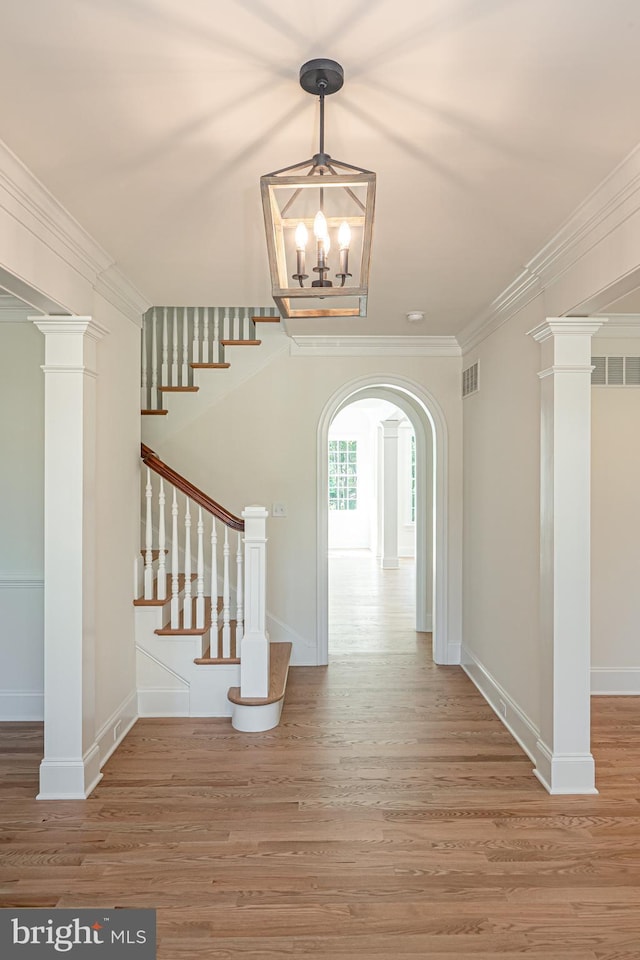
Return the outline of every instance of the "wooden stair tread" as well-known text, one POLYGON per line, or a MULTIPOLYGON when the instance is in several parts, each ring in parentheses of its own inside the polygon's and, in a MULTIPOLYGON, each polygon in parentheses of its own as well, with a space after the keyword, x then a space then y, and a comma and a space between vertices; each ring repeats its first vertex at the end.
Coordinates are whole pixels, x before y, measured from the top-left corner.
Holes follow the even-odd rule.
MULTIPOLYGON (((236 636, 237 622, 234 618, 229 621, 230 629, 230 656, 225 658, 222 654, 222 638, 223 624, 219 622, 217 632, 214 636, 215 650, 216 656, 211 656, 211 643, 204 656, 193 660, 195 664, 202 665, 217 664, 221 663, 232 664, 236 664, 240 663, 240 658, 236 656, 236 636)), ((220 602, 218 613, 222 610, 221 598, 218 598, 220 602)))
POLYGON ((195 658, 194 663, 198 665, 208 665, 223 664, 236 665, 241 663, 240 658, 233 657, 227 658, 220 657, 216 658, 204 657, 202 658, 195 658))
POLYGON ((228 692, 228 698, 231 703, 247 706, 261 706, 271 704, 284 698, 287 678, 292 649, 292 642, 279 643, 275 642, 269 645, 270 662, 269 667, 269 695, 265 698, 241 698, 240 687, 231 687, 228 692))
POLYGON ((162 409, 160 410, 156 409, 141 409, 141 415, 152 416, 163 416, 168 414, 168 409, 162 409))
POLYGON ((249 339, 241 340, 226 339, 219 342, 224 346, 235 346, 239 345, 246 346, 250 345, 253 346, 257 346, 261 344, 261 340, 254 339, 250 340, 249 339))
MULTIPOLYGON (((136 598, 133 602, 135 606, 162 606, 170 601, 171 597, 171 574, 167 573, 166 599, 163 600, 155 598, 150 599, 136 598)), ((185 578, 184 574, 179 574, 179 591, 184 590, 185 578)), ((194 581, 197 579, 197 575, 192 573, 191 580, 194 581)))
MULTIPOLYGON (((184 614, 184 609, 180 610, 180 626, 177 628, 171 628, 170 623, 170 618, 162 627, 155 630, 155 634, 161 636, 183 635, 194 636, 201 636, 207 633, 212 627, 211 616, 211 604, 210 597, 205 596, 205 604, 204 615, 205 625, 201 628, 196 627, 186 628, 182 626, 184 614)), ((196 597, 192 597, 192 621, 195 625, 196 613, 196 597)))
POLYGON ((190 364, 191 368, 196 369, 227 369, 232 365, 228 362, 218 362, 208 363, 192 362, 190 364))
POLYGON ((162 392, 197 392, 200 388, 197 386, 175 386, 161 385, 158 389, 162 392))
POLYGON ((274 316, 256 316, 252 317, 253 323, 279 323, 281 319, 279 315, 274 316))

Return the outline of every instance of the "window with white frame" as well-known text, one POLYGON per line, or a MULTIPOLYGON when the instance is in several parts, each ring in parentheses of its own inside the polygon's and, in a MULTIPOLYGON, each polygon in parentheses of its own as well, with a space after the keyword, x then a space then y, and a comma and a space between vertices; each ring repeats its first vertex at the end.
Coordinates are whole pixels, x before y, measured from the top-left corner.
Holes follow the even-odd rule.
POLYGON ((329 440, 329 510, 357 510, 357 440, 329 440))

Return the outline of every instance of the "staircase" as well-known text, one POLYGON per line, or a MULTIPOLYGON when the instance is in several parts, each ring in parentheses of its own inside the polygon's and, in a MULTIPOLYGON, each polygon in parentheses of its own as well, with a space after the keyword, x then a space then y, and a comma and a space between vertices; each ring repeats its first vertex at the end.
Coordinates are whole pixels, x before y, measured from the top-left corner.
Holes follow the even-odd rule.
POLYGON ((143 317, 142 336, 141 410, 143 416, 164 416, 168 415, 167 398, 173 394, 198 393, 202 371, 223 371, 229 369, 234 348, 260 347, 262 342, 256 331, 265 324, 278 324, 281 320, 274 308, 254 307, 163 307, 151 307, 143 317))
MULTIPOLYGON (((280 722, 291 652, 291 643, 270 644, 266 629, 266 509, 250 505, 237 518, 142 444, 142 552, 136 563, 135 621, 139 716, 231 717, 234 728, 250 733, 270 729, 280 722)), ((142 364, 142 413, 146 416, 167 416, 162 397, 172 393, 195 393, 194 371, 228 369, 224 351, 231 346, 260 346, 255 334, 256 323, 274 323, 280 319, 271 310, 246 308, 155 308, 144 317, 142 364)))

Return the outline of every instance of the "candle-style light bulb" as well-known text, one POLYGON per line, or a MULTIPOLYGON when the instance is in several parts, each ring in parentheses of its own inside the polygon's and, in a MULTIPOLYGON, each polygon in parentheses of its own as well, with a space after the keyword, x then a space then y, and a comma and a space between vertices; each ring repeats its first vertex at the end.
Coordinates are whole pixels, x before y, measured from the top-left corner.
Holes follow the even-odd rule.
POLYGON ((349 249, 351 238, 351 231, 348 223, 344 220, 339 228, 338 237, 340 248, 340 269, 337 276, 341 278, 341 286, 344 286, 347 277, 350 276, 348 269, 348 261, 349 249))
POLYGON ((318 241, 323 240, 328 237, 328 231, 327 222, 324 213, 319 210, 314 219, 314 233, 315 237, 318 241))
POLYGON ((328 257, 331 247, 331 242, 329 233, 327 232, 326 236, 322 240, 323 248, 324 246, 325 257, 328 257))
POLYGON ((303 282, 308 276, 305 272, 305 252, 308 239, 308 232, 304 222, 299 222, 296 228, 295 235, 297 270, 293 277, 299 282, 300 286, 304 286, 303 282))
POLYGON ((350 245, 351 237, 351 231, 349 225, 346 221, 343 221, 339 229, 338 236, 340 250, 348 250, 350 245))
POLYGON ((295 237, 296 249, 300 251, 305 251, 308 240, 308 232, 304 223, 300 222, 297 226, 295 233, 295 237))

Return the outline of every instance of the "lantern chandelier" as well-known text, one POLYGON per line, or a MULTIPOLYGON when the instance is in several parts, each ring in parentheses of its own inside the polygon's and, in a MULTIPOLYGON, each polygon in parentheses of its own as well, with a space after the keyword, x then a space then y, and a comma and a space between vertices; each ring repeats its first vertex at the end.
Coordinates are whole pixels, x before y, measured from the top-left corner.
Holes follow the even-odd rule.
POLYGON ((260 178, 273 297, 282 317, 302 317, 366 316, 376 180, 374 172, 332 158, 325 150, 324 124, 325 114, 325 97, 340 90, 344 81, 343 68, 337 62, 327 59, 313 59, 300 68, 300 84, 305 91, 319 97, 319 149, 312 158, 281 169, 260 178))

